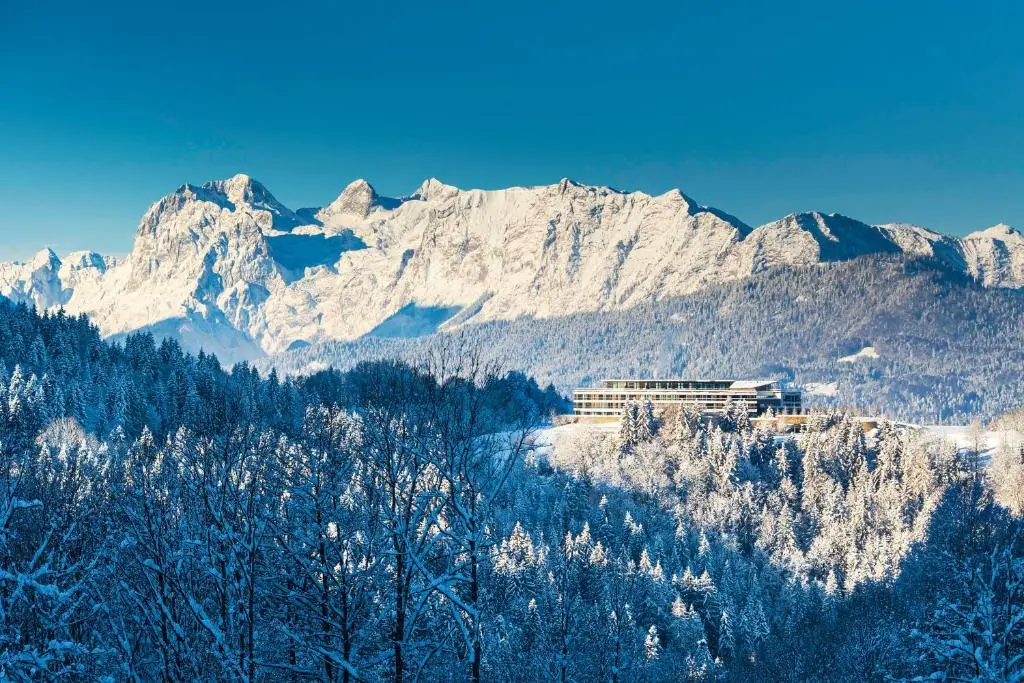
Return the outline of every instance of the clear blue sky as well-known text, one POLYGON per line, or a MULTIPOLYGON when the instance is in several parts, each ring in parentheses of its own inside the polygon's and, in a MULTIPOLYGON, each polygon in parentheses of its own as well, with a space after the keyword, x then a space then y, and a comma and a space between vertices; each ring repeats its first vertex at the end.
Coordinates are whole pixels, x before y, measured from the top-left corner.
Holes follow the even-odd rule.
POLYGON ((150 203, 179 185, 248 172, 292 208, 328 203, 349 180, 364 176, 384 194, 408 194, 428 175, 466 188, 548 183, 564 177, 658 193, 674 187, 756 225, 797 210, 838 211, 871 222, 907 221, 958 234, 999 222, 1024 223, 1024 53, 1019 44, 1024 8, 1014 2, 603 2, 429 3, 357 2, 92 2, 0 0, 0 259, 26 257, 46 243, 61 252, 82 247, 118 254, 129 250, 137 221, 150 203))

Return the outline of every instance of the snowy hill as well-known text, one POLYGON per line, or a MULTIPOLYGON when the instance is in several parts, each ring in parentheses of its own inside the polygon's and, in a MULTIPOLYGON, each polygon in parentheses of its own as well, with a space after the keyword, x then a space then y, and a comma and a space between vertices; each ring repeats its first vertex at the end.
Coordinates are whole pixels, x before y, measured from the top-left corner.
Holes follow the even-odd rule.
POLYGON ((906 225, 871 226, 837 214, 802 213, 754 228, 721 211, 701 206, 676 189, 658 196, 579 184, 566 179, 554 185, 466 191, 429 178, 407 198, 380 197, 367 181, 355 180, 325 207, 293 211, 276 200, 264 186, 242 174, 227 180, 184 186, 156 202, 141 219, 131 255, 116 264, 95 254, 76 253, 62 260, 46 249, 29 262, 0 264, 0 294, 44 309, 62 306, 71 313, 88 313, 108 337, 146 328, 180 337, 191 349, 200 346, 233 360, 331 340, 353 340, 372 333, 420 334, 472 322, 620 310, 740 279, 773 267, 849 260, 867 254, 903 253, 934 258, 988 286, 1024 287, 1024 237, 1002 225, 958 239, 906 225))
POLYGON ((863 414, 886 415, 903 421, 933 423, 968 422, 978 416, 988 420, 1015 406, 1024 406, 1024 385, 1019 380, 1019 368, 1024 366, 1024 289, 987 288, 932 261, 911 260, 899 255, 871 256, 810 267, 775 268, 739 281, 710 286, 695 293, 611 312, 576 313, 556 318, 523 318, 470 325, 452 331, 412 338, 364 337, 352 342, 328 342, 284 352, 256 362, 265 371, 275 366, 279 373, 303 374, 327 367, 350 368, 363 361, 397 357, 416 362, 454 335, 500 365, 525 371, 543 385, 550 382, 563 392, 613 376, 641 377, 724 376, 781 378, 803 387, 809 404, 854 407, 863 414))

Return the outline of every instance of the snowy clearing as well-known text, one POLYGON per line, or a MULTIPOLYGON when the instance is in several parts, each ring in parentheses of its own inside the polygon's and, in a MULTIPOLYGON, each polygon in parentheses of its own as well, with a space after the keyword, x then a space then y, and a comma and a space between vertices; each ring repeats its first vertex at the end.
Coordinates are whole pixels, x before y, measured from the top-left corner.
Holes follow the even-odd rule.
POLYGON ((1019 432, 1006 430, 998 431, 978 430, 974 427, 968 426, 923 425, 918 427, 925 435, 933 437, 937 441, 945 441, 953 443, 960 449, 973 449, 977 448, 982 455, 989 455, 1004 445, 1013 446, 1018 446, 1024 442, 1024 436, 1019 432))
POLYGON ((802 385, 802 389, 805 394, 811 396, 825 396, 832 397, 838 395, 838 382, 821 382, 817 383, 809 383, 802 385))
POLYGON ((839 358, 837 362, 854 362, 867 359, 876 359, 880 357, 879 352, 872 346, 867 346, 853 354, 839 358))

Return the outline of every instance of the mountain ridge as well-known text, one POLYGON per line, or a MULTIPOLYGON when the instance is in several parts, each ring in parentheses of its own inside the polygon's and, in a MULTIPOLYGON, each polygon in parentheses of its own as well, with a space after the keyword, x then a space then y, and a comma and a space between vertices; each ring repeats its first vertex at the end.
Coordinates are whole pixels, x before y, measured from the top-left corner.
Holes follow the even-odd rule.
POLYGON ((990 287, 1024 287, 1024 236, 1003 224, 956 238, 908 224, 869 225, 837 213, 801 212, 754 228, 720 210, 701 205, 677 189, 657 195, 578 183, 567 178, 550 185, 467 191, 429 177, 412 194, 399 198, 381 197, 367 180, 354 180, 324 207, 290 210, 253 178, 241 173, 228 179, 180 187, 152 204, 140 220, 131 254, 117 261, 81 251, 61 260, 50 250, 29 262, 0 263, 0 295, 41 308, 88 314, 108 337, 142 329, 173 329, 175 321, 193 321, 191 345, 221 347, 219 337, 252 341, 238 357, 281 351, 297 344, 360 338, 400 312, 455 310, 447 325, 530 316, 545 317, 580 311, 611 311, 740 279, 771 268, 847 260, 870 254, 901 254, 931 258, 990 287))

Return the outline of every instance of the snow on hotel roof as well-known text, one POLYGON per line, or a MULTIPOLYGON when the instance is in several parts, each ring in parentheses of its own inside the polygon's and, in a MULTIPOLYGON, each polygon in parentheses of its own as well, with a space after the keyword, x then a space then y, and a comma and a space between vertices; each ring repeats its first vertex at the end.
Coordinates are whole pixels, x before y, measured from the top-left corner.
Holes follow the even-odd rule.
POLYGON ((776 380, 740 380, 732 382, 730 388, 734 389, 753 389, 776 383, 776 380))

